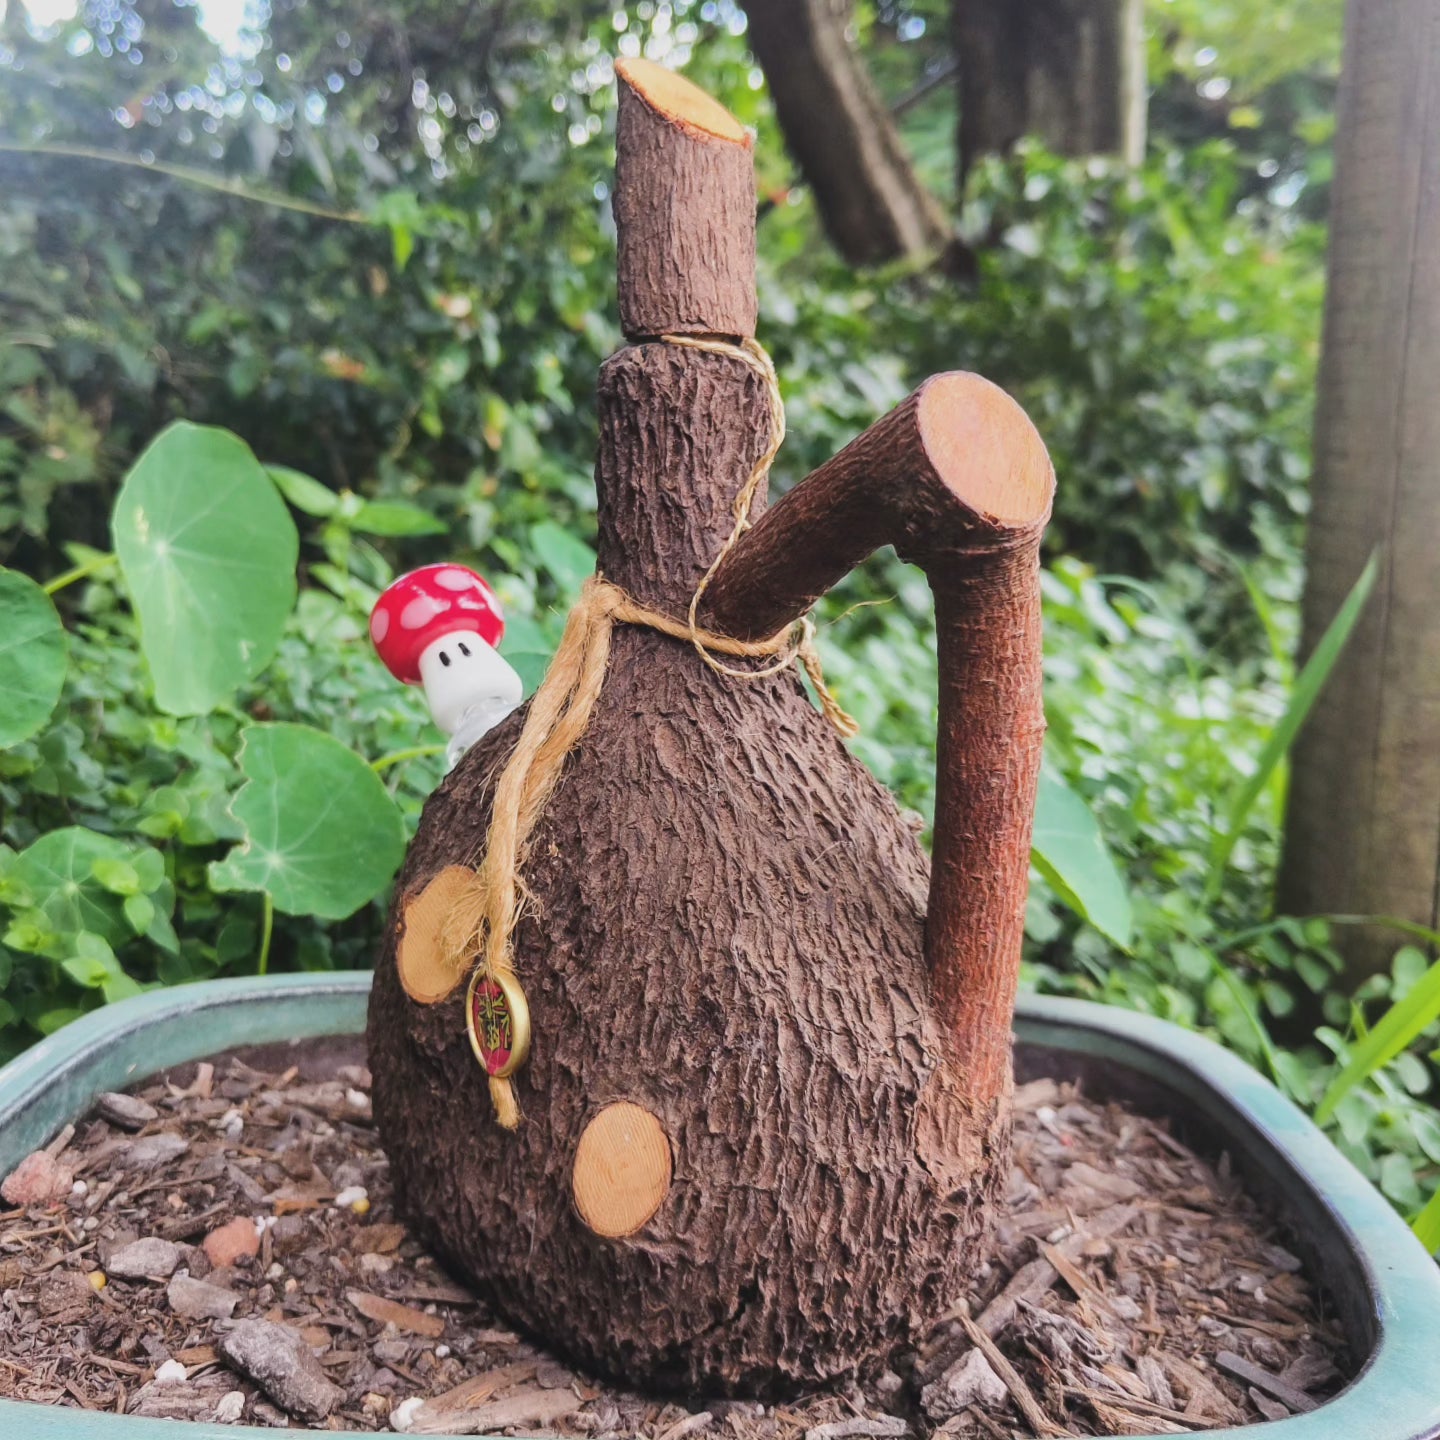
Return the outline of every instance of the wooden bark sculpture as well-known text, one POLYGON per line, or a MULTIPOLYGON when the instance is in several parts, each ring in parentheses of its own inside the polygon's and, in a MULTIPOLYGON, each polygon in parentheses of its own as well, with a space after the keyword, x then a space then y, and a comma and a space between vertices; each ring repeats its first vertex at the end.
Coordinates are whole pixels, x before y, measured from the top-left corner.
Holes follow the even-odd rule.
POLYGON ((478 741, 430 800, 401 878, 369 1015, 375 1108, 403 1211, 417 1234, 512 1321, 586 1366, 648 1387, 772 1394, 872 1366, 966 1288, 1008 1162, 1011 1023, 1042 731, 1038 546, 1054 484, 1043 443, 1015 402, 976 375, 939 374, 766 513, 762 485, 746 528, 703 589, 698 624, 742 642, 770 637, 875 548, 889 544, 926 571, 936 595, 941 683, 937 812, 931 865, 894 804, 811 704, 793 669, 729 658, 729 669, 766 668, 759 678, 717 674, 684 636, 696 588, 735 530, 734 502, 766 450, 774 417, 762 367, 737 347, 755 328, 751 138, 718 104, 678 77, 638 60, 621 64, 616 192, 621 319, 630 344, 604 363, 599 380, 599 572, 638 606, 668 617, 673 635, 618 617, 598 697, 520 853, 525 901, 509 945, 532 1027, 528 1062, 510 1077, 519 1123, 503 1128, 467 1036, 467 972, 438 940, 485 852, 498 780, 524 745, 536 701, 478 741))

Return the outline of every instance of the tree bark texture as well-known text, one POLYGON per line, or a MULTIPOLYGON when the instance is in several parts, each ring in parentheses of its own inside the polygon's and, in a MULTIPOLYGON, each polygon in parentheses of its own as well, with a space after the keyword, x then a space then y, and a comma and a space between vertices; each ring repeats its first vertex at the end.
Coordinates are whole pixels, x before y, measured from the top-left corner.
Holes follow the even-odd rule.
POLYGON ((1008 153, 1020 139, 1032 135, 1061 155, 1115 154, 1136 165, 1144 155, 1146 111, 1143 0, 951 0, 952 35, 959 62, 960 105, 958 159, 961 186, 975 161, 982 156, 1008 153))
POLYGON ((933 255, 948 243, 950 229, 939 202, 917 177, 895 123, 873 86, 862 59, 846 34, 853 8, 849 0, 762 0, 747 7, 750 41, 764 72, 787 147, 811 188, 825 232, 846 260, 858 265, 933 255))
MULTIPOLYGON (((892 799, 831 733, 791 672, 751 681, 716 676, 687 644, 638 627, 619 626, 594 711, 540 822, 523 876, 532 897, 512 938, 534 1030, 529 1063, 513 1079, 524 1118, 513 1132, 493 1119, 484 1074, 469 1051, 463 984, 433 1005, 406 996, 395 969, 407 907, 446 866, 473 864, 484 846, 496 776, 513 748, 524 714, 513 716, 472 748, 429 800, 397 888, 368 1027, 378 1120, 402 1210, 420 1237, 508 1318, 585 1366, 632 1383, 695 1393, 781 1393, 880 1363, 968 1285, 1008 1162, 1008 1008, 1023 908, 1024 870, 995 918, 981 891, 998 883, 981 831, 1009 825, 993 853, 1009 864, 1028 841, 1025 774, 1016 800, 976 812, 953 851, 960 886, 978 899, 940 928, 948 937, 956 924, 987 926, 1002 984, 1010 989, 998 1018, 984 985, 961 979, 999 1025, 1000 1073, 981 1100, 966 1069, 951 1010, 936 1004, 927 955, 928 864, 892 799), (658 1121, 670 1154, 658 1207, 632 1232, 602 1234, 583 1217, 612 1214, 604 1194, 575 1184, 578 1153, 640 1111, 658 1121)), ((737 320, 736 284, 751 284, 748 255, 733 272, 624 300, 641 340, 613 356, 601 370, 597 475, 600 571, 640 600, 680 615, 732 524, 731 504, 766 441, 767 398, 756 374, 740 360, 643 339, 679 314, 737 320)), ((648 165, 736 189, 696 207, 693 224, 739 211, 753 199, 753 177, 693 147, 737 143, 675 124, 648 165)), ((1029 680, 1039 649, 1032 631, 1030 559, 1004 597, 1000 671, 1020 667, 1023 751, 1034 737, 1029 680), (1006 654, 1004 644, 1036 642, 1033 655, 1006 654)), ((641 184, 630 161, 651 80, 642 66, 621 66, 620 173, 641 184)), ((914 414, 889 422, 922 470, 948 440, 923 435, 914 414)), ((1006 675, 952 656, 976 696, 1013 693, 1006 675)), ((667 258, 653 274, 682 265, 693 217, 672 208, 667 258)), ((984 556, 1005 526, 965 511, 984 556)), ((790 612, 794 598, 767 599, 763 565, 756 567, 755 607, 790 612)), ((979 593, 959 586, 957 645, 979 593)), ((652 282, 621 259, 622 291, 652 282)), ((958 537, 958 503, 948 506, 946 533, 958 537)), ((737 630, 754 627, 736 600, 737 630)))
MULTIPOLYGON (((1396 917, 1435 929, 1440 913, 1440 421, 1434 387, 1440 371, 1440 4, 1435 0, 1352 0, 1348 7, 1332 199, 1327 300, 1317 410, 1313 502, 1307 537, 1302 651, 1310 653, 1377 546, 1384 565, 1365 611, 1296 745, 1287 819, 1279 903, 1292 914, 1342 913, 1396 917)), ((1342 928, 1336 936, 1355 980, 1386 967, 1400 937, 1379 927, 1342 928)))

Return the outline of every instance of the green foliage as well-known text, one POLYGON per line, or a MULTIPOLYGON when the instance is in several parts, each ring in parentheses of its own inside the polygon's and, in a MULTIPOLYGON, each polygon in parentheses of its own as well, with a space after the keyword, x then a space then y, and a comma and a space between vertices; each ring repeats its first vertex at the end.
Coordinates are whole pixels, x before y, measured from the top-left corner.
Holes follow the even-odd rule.
MULTIPOLYGON (((1316 1118, 1322 1122, 1335 1113, 1337 1107, 1358 1082, 1371 1076, 1398 1056, 1419 1036, 1440 1018, 1440 961, 1427 966, 1405 995, 1392 1003, 1375 1026, 1366 1033, 1363 1029, 1363 1018, 1357 1016, 1357 1026, 1362 1038, 1350 1049, 1348 1057, 1340 1071, 1330 1083, 1316 1111, 1316 1118)), ((1425 966, 1425 955, 1412 947, 1405 947, 1396 957, 1396 965, 1425 966)))
POLYGON ((1123 950, 1129 945, 1133 922, 1131 901, 1090 809, 1077 795, 1048 772, 1042 772, 1034 819, 1033 862, 1057 897, 1123 950))
POLYGON ((1277 773, 1302 725, 1323 689, 1359 619, 1375 583, 1379 565, 1379 555, 1373 555, 1294 682, 1285 711, 1268 736, 1251 774, 1234 790, 1213 843, 1210 868, 1205 894, 1212 902, 1219 893, 1228 861, 1241 835, 1248 815, 1266 786, 1277 773))
POLYGON ((215 708, 271 661, 296 595, 297 532, 271 480, 243 442, 223 430, 176 421, 141 454, 122 485, 112 521, 116 550, 139 620, 141 642, 160 708, 174 715, 203 714, 215 708))
POLYGON ((352 935, 320 922, 345 918, 383 894, 402 857, 407 826, 437 771, 414 764, 442 747, 412 744, 424 710, 393 684, 370 652, 363 616, 373 589, 391 577, 384 560, 354 543, 350 527, 375 523, 415 531, 408 504, 376 520, 354 496, 336 496, 319 544, 351 569, 329 567, 341 596, 311 587, 294 604, 296 528, 269 475, 233 435, 177 424, 146 451, 122 484, 115 528, 124 564, 74 546, 76 565, 48 587, 63 595, 72 618, 67 675, 63 632, 49 597, 22 576, 0 572, 20 618, 49 613, 50 626, 21 631, 7 661, 29 675, 51 668, 65 695, 54 719, 0 753, 0 793, 6 812, 0 861, 0 1056, 72 1018, 89 1005, 232 969, 265 968, 277 909, 302 918, 284 923, 279 947, 293 964, 358 963, 375 931, 373 918, 352 935), (324 721, 333 733, 296 723, 250 723, 249 718, 287 713, 324 721), (392 751, 372 768, 352 747, 392 751), (258 673, 266 692, 239 690, 258 673), (233 523, 216 526, 217 507, 233 523))
POLYGON ((1432 1254, 1440 1253, 1440 1190, 1436 1190, 1414 1220, 1412 1226, 1416 1235, 1432 1254))
POLYGON ((65 676, 66 653, 63 627, 47 594, 25 575, 0 570, 0 749, 28 738, 46 723, 59 697, 65 676))
POLYGON ((283 913, 343 920, 385 888, 400 866, 407 836, 402 818, 374 770, 345 745, 310 727, 292 724, 249 725, 241 734, 240 764, 247 780, 231 802, 231 813, 244 829, 243 838, 225 859, 209 866, 210 885, 217 891, 249 890, 268 894, 283 913))

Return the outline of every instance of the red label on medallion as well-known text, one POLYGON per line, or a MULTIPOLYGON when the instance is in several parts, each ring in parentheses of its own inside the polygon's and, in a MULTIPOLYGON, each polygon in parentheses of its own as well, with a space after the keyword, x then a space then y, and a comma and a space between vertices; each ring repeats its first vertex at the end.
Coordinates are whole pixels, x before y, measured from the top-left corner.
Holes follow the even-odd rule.
POLYGON ((477 1044, 482 1062, 489 1074, 499 1075, 509 1063, 514 1046, 515 1024, 507 996, 493 980, 484 977, 471 989, 471 1030, 477 1044))

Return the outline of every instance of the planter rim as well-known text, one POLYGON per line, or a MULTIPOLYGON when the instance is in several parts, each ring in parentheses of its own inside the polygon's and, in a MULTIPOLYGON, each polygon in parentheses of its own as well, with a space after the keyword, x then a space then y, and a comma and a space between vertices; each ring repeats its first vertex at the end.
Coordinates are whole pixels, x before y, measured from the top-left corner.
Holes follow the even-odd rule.
MULTIPOLYGON (((1324 1241, 1325 1258, 1353 1270, 1364 1290, 1373 1333, 1371 1352, 1359 1375, 1342 1393, 1308 1413, 1240 1429, 1192 1432, 1212 1440, 1264 1432, 1265 1440, 1433 1440, 1440 1435, 1440 1387, 1431 1383, 1434 1331, 1440 1324, 1440 1270, 1388 1203, 1289 1100, 1249 1065, 1214 1042, 1157 1018, 1084 1001, 1025 995, 1017 1007, 1016 1038, 1028 1044, 1104 1059, 1171 1087, 1297 1203, 1296 1210, 1324 1241)), ((155 991, 94 1011, 35 1045, 0 1070, 0 1175, 88 1108, 98 1093, 131 1085, 167 1067, 235 1046, 363 1031, 371 975, 363 970, 218 980, 155 991)), ((151 1440, 232 1440, 262 1431, 253 1427, 155 1421, 0 1399, 0 1434, 44 1440, 151 1440)), ((314 1430, 264 1430, 267 1435, 298 1440, 314 1430)))

